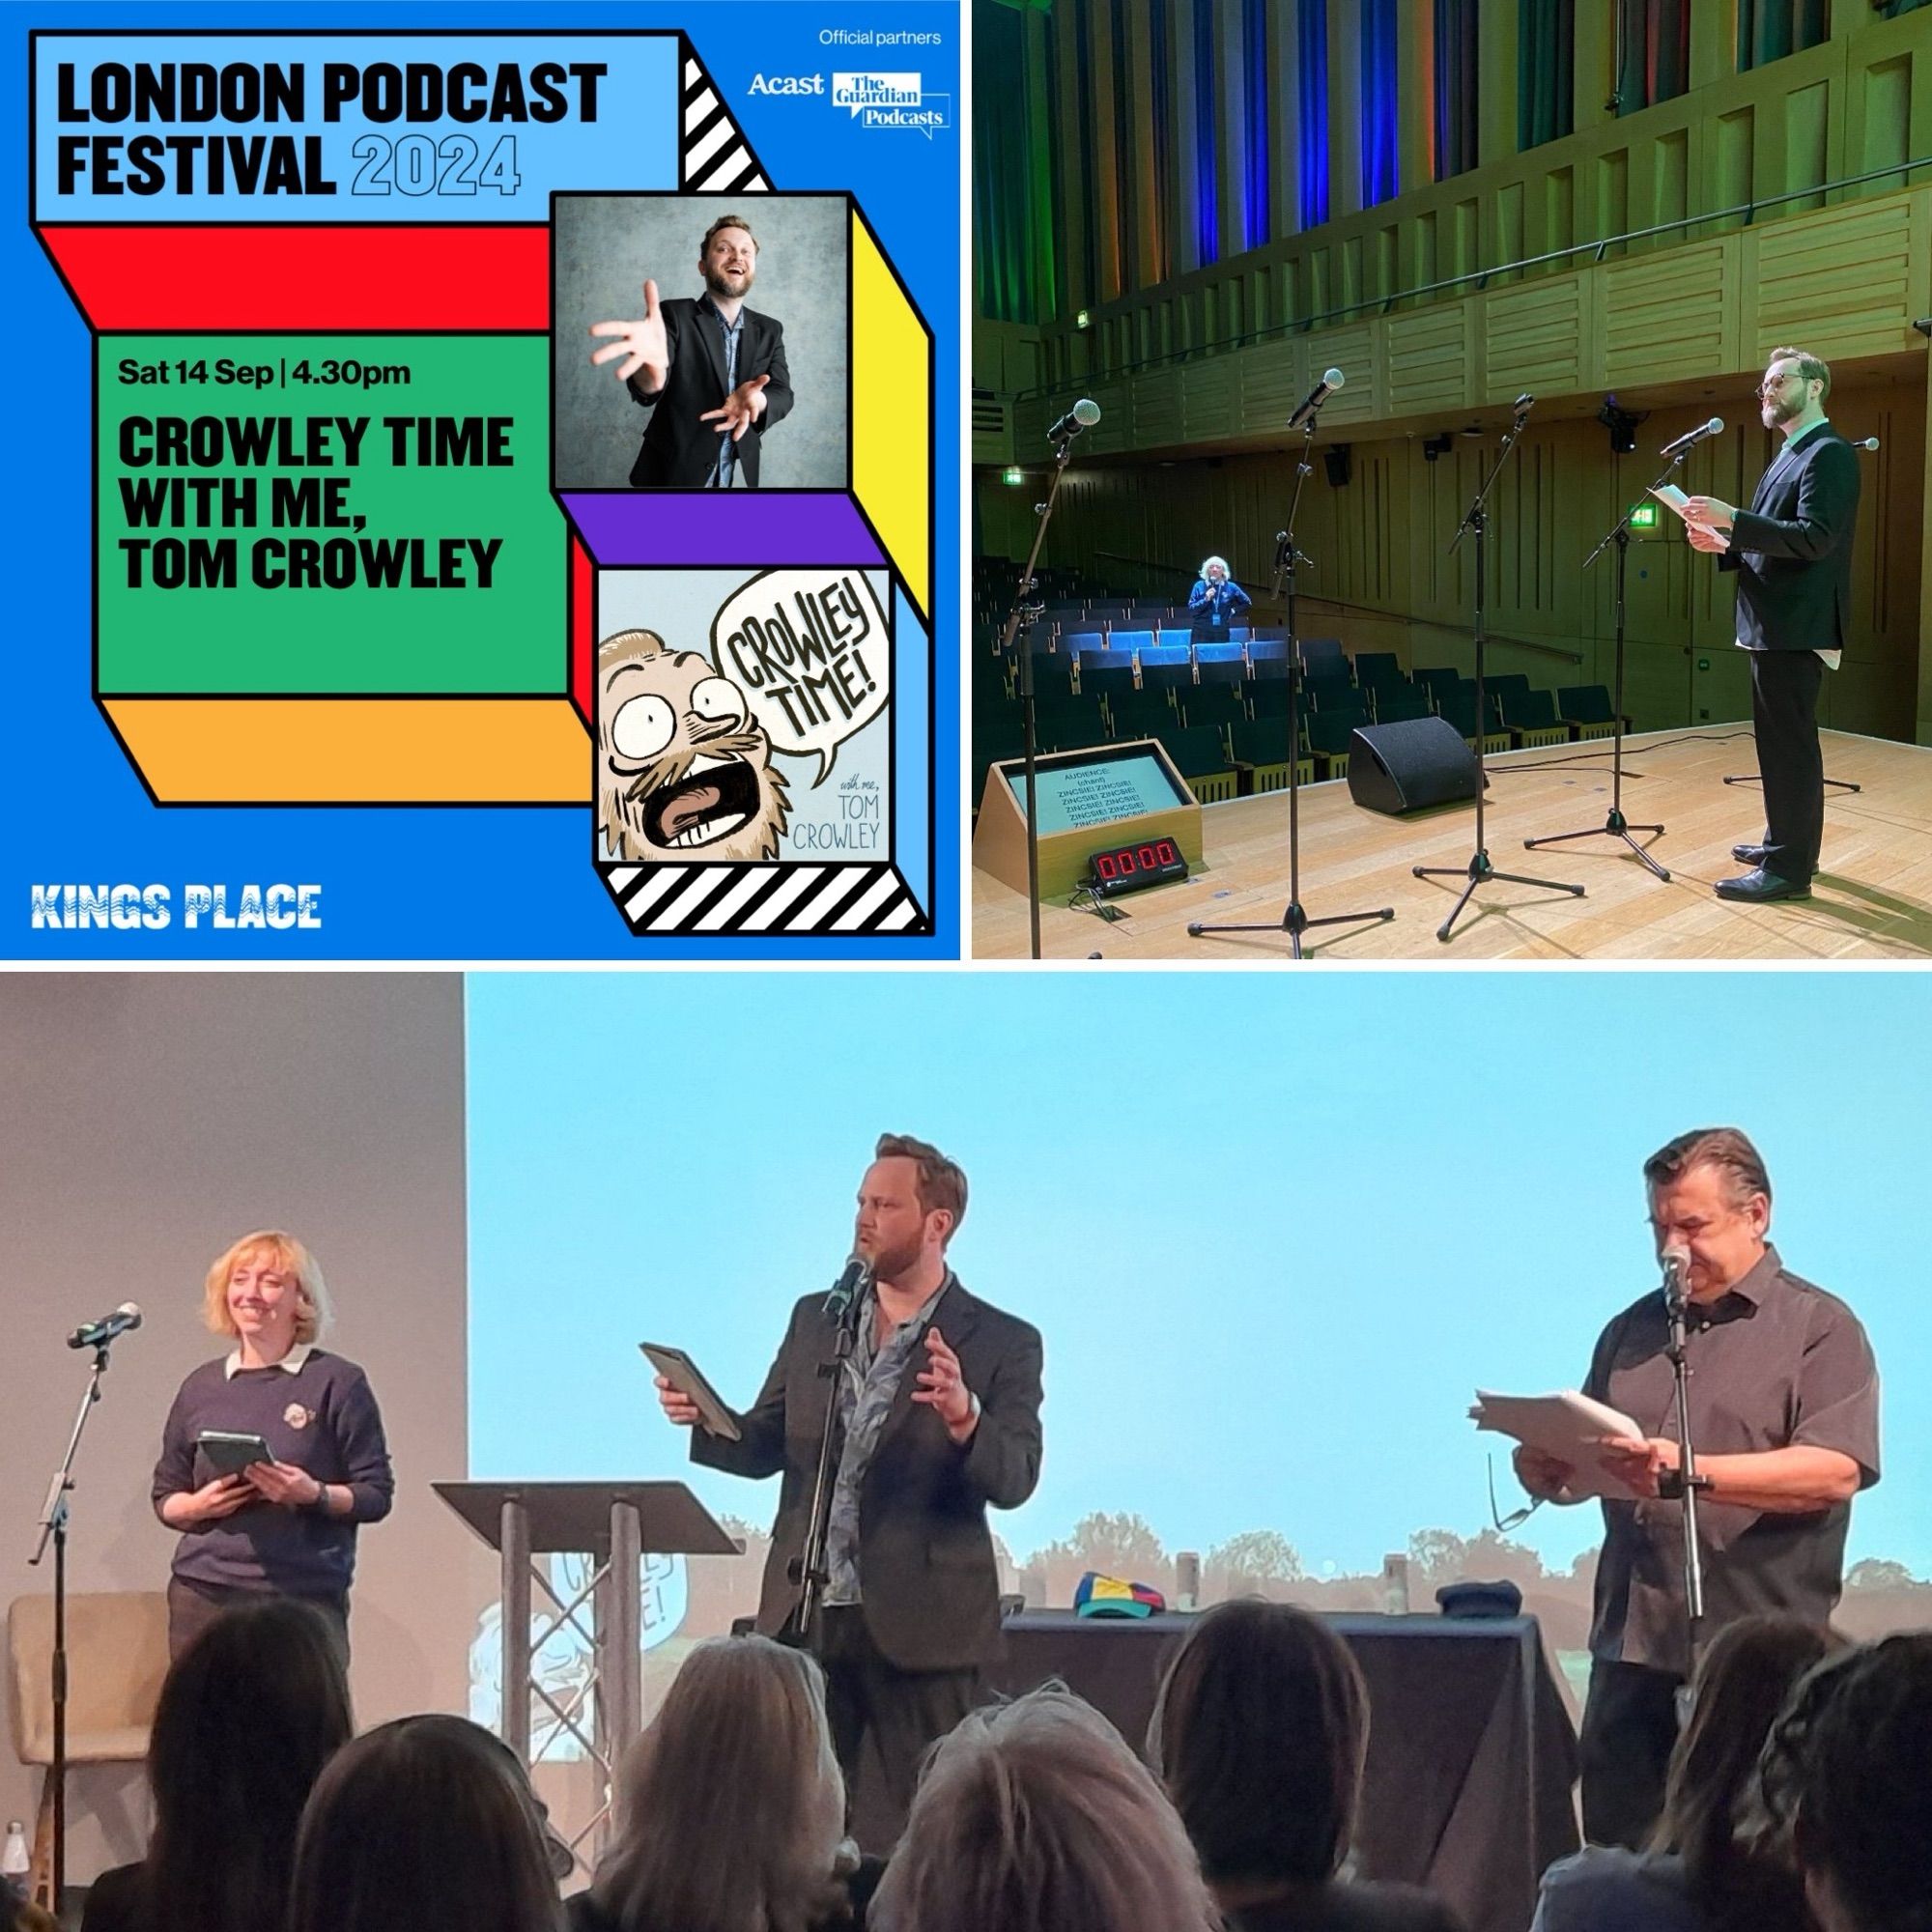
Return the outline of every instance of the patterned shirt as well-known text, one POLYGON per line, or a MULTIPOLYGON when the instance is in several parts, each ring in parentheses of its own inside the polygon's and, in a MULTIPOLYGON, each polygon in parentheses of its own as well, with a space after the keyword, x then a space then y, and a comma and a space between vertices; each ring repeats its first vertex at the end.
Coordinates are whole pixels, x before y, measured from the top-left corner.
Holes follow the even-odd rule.
POLYGON ((939 1288, 910 1319, 895 1327, 881 1346, 876 1341, 878 1304, 875 1291, 867 1291, 860 1312, 860 1331, 836 1395, 843 1440, 829 1516, 826 1556, 828 1582, 823 1601, 829 1605, 860 1603, 859 1520, 861 1491, 907 1364, 921 1349, 938 1304, 955 1278, 949 1268, 939 1288))
MULTIPOLYGON (((743 310, 728 324, 708 294, 700 300, 700 307, 708 310, 722 330, 724 352, 727 395, 738 386, 738 356, 743 326, 743 310)), ((733 486, 736 465, 736 441, 728 432, 721 436, 718 460, 712 480, 712 487, 728 488, 733 486)))

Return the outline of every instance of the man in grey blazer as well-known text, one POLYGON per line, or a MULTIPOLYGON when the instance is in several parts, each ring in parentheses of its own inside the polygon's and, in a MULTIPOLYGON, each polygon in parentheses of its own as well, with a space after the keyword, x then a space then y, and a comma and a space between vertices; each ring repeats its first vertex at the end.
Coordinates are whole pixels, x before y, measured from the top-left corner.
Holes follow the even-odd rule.
POLYGON ((924 1748, 982 1699, 982 1671, 1001 1656, 998 1572, 985 1509, 1017 1507, 1032 1494, 1039 1472, 1042 1345, 1037 1328, 970 1294, 947 1263, 947 1247, 966 1209, 965 1175, 933 1146, 907 1136, 883 1135, 859 1190, 854 1251, 869 1264, 872 1283, 861 1292, 855 1350, 836 1393, 838 1409, 823 1604, 810 1631, 795 1630, 801 1588, 793 1568, 805 1543, 840 1324, 822 1293, 800 1298, 759 1396, 736 1420, 741 1440, 709 1434, 693 1403, 660 1377, 657 1385, 667 1417, 693 1430, 692 1460, 749 1478, 782 1477, 756 1625, 763 1634, 802 1636, 824 1664, 834 1743, 851 1787, 867 1735, 878 1750, 892 1819, 902 1820, 924 1748))
POLYGON ((1815 712, 1824 668, 1836 668, 1849 632, 1851 553, 1861 486, 1857 453, 1825 418, 1832 375, 1824 361, 1797 348, 1775 350, 1758 391, 1765 426, 1781 430, 1785 446, 1762 476, 1747 512, 1708 497, 1690 497, 1684 511, 1692 547, 1719 555, 1719 569, 1738 573, 1737 639, 1750 655, 1754 725, 1766 810, 1763 841, 1735 847, 1733 856, 1751 869, 1716 885, 1719 895, 1750 903, 1805 897, 1818 863, 1823 828, 1823 768, 1815 712))

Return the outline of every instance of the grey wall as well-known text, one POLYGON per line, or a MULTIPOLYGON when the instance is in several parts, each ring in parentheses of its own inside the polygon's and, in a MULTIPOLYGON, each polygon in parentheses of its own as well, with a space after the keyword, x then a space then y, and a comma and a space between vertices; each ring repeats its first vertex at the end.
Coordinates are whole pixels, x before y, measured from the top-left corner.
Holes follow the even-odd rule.
POLYGON ((723 213, 743 213, 759 243, 756 277, 745 303, 781 323, 795 407, 764 439, 759 468, 762 487, 847 487, 849 336, 847 288, 849 215, 844 198, 753 194, 735 203, 718 196, 562 197, 554 205, 554 423, 555 477, 558 488, 624 487, 649 417, 613 375, 614 364, 592 367, 592 324, 641 315, 643 279, 655 279, 661 298, 698 297, 705 288, 696 261, 705 229, 723 213))
MULTIPOLYGON (((331 1347, 366 1367, 385 1418, 399 1487, 391 1519, 361 1533, 353 1612, 354 1688, 359 1724, 417 1710, 466 1708, 466 1644, 477 1605, 492 1593, 494 1563, 427 1487, 467 1473, 467 1294, 462 981, 455 975, 0 975, 0 1308, 5 1397, 0 1403, 0 1602, 51 1589, 51 1562, 28 1569, 35 1522, 84 1387, 89 1358, 63 1346, 66 1331, 131 1297, 145 1309, 143 1329, 121 1340, 81 1450, 69 1551, 71 1590, 164 1588, 174 1538, 153 1518, 148 1490, 165 1410, 183 1376, 225 1348, 199 1323, 201 1283, 211 1262, 235 1236, 260 1225, 288 1227, 319 1256, 338 1308, 331 1347)), ((77 1882, 142 1850, 147 1810, 138 1771, 79 1769, 71 1783, 69 1877, 77 1882)), ((41 1775, 18 1766, 10 1746, 0 1751, 0 1818, 33 1818, 41 1775)))

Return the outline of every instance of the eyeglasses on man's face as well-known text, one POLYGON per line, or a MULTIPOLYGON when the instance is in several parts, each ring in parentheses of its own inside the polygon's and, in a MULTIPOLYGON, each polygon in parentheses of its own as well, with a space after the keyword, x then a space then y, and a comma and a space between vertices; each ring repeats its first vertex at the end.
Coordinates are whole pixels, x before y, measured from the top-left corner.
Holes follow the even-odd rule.
POLYGON ((1768 378, 1756 386, 1754 393, 1761 398, 1767 398, 1780 390, 1788 382, 1804 380, 1800 372, 1793 371, 1768 378))

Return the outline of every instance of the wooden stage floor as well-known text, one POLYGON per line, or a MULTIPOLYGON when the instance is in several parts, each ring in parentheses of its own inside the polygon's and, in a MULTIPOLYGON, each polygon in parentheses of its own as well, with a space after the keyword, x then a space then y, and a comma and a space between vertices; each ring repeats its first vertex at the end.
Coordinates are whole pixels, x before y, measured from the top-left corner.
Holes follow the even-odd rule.
MULTIPOLYGON (((1466 878, 1414 879, 1413 865, 1466 867, 1473 847, 1473 804, 1396 819, 1355 807, 1343 781, 1301 790, 1301 901, 1309 917, 1391 906, 1393 922, 1313 930, 1302 942, 1312 959, 1751 960, 1919 959, 1932 956, 1932 749, 1825 731, 1826 773, 1861 783, 1861 793, 1828 789, 1823 864, 1808 901, 1750 907, 1717 899, 1712 883, 1741 870, 1728 847, 1762 836, 1758 786, 1722 784, 1723 775, 1756 772, 1755 749, 1745 726, 1719 725, 1626 739, 1623 807, 1627 820, 1663 822, 1664 835, 1643 835, 1672 878, 1663 884, 1609 836, 1525 851, 1525 838, 1603 825, 1612 786, 1608 741, 1492 755, 1485 835, 1492 867, 1585 886, 1585 897, 1495 881, 1483 884, 1445 945, 1435 935, 1466 878), (1561 765, 1548 761, 1595 751, 1602 755, 1561 765)), ((1284 791, 1204 808, 1206 868, 1188 881, 1123 898, 1116 924, 1050 900, 1042 907, 1042 953, 1049 958, 1185 959, 1197 963, 1287 959, 1290 942, 1281 931, 1189 938, 1187 923, 1279 920, 1287 902, 1287 795, 1284 791)), ((976 958, 1024 958, 1029 952, 1027 899, 975 867, 972 946, 976 958)))

